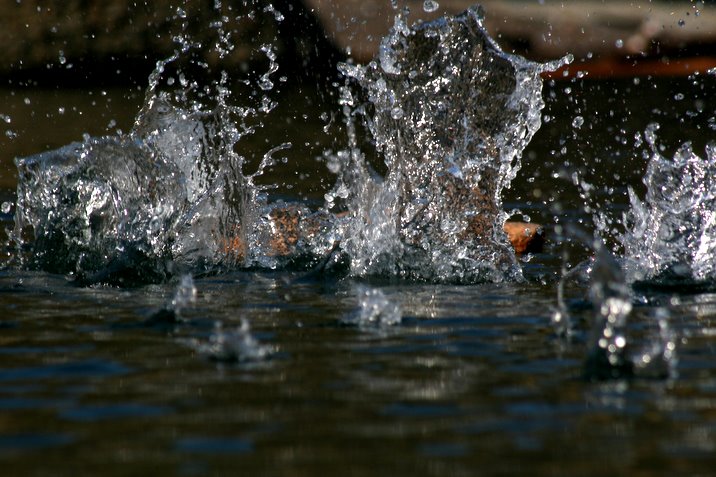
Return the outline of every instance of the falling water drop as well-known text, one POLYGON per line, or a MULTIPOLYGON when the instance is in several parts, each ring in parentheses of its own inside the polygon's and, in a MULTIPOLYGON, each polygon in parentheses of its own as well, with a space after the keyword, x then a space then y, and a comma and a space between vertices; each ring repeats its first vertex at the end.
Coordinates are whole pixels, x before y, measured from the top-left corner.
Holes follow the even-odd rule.
POLYGON ((439 8, 439 4, 437 1, 433 0, 425 0, 423 3, 423 10, 428 13, 430 13, 434 12, 439 8))

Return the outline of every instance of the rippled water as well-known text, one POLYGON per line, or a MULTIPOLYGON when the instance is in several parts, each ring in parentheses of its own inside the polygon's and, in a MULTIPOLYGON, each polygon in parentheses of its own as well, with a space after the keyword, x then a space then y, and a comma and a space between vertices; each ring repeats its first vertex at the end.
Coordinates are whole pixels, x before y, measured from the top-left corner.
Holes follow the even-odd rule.
MULTIPOLYGON (((12 268, 0 271, 0 459, 8 475, 161 473, 182 475, 235 474, 472 475, 476 474, 578 475, 710 475, 716 460, 716 366, 714 359, 716 297, 705 287, 635 287, 619 268, 625 248, 618 218, 631 207, 628 185, 651 206, 642 180, 653 152, 642 138, 650 122, 663 123, 657 135, 665 165, 686 139, 700 156, 714 132, 708 121, 715 113, 704 100, 714 95, 714 79, 706 78, 662 82, 649 80, 619 82, 561 81, 546 84, 542 128, 523 152, 522 167, 502 199, 505 208, 547 226, 549 240, 543 253, 517 258, 524 281, 462 285, 418 283, 387 277, 351 277, 342 273, 280 270, 235 270, 193 278, 181 272, 167 281, 130 287, 80 286, 61 274, 12 268), (599 231, 606 245, 595 244, 582 229, 599 231)), ((342 147, 342 131, 326 137, 322 114, 340 106, 321 102, 319 93, 302 84, 276 95, 277 108, 302 104, 285 115, 299 123, 300 140, 287 139, 284 121, 266 122, 261 136, 245 144, 244 155, 258 163, 268 148, 288 140, 309 146, 288 151, 290 167, 304 178, 276 192, 282 198, 316 204, 334 186, 321 161, 323 149, 342 147)), ((81 139, 82 131, 100 135, 111 119, 127 132, 142 99, 123 91, 97 92, 99 112, 66 119, 74 104, 89 112, 86 96, 56 94, 65 113, 40 114, 34 127, 20 127, 36 109, 24 106, 46 104, 55 93, 23 90, 13 118, 18 137, 8 140, 13 156, 24 156, 81 139)), ((12 156, 3 156, 3 202, 14 201, 12 156)), ((5 226, 11 229, 13 208, 2 215, 5 226)), ((284 174, 261 178, 269 185, 284 174)))
MULTIPOLYGON (((291 281, 292 275, 239 272, 196 281, 196 302, 182 309, 178 323, 156 316, 176 292, 171 284, 131 290, 76 288, 60 277, 39 273, 3 274, 1 401, 4 416, 0 454, 10 474, 71 473, 73 468, 112 474, 153 471, 190 475, 223 472, 318 474, 322 473, 389 474, 413 472, 434 475, 472 474, 477 466, 489 474, 529 472, 534 475, 551 475, 559 468, 587 475, 640 470, 656 474, 708 471, 713 462, 715 432, 712 412, 716 389, 712 351, 714 296, 663 297, 674 314, 673 330, 678 336, 678 377, 590 382, 584 379, 584 337, 568 342, 556 336, 548 321, 554 296, 541 284, 460 286, 434 285, 379 285, 384 298, 401 309, 400 323, 358 326, 346 319, 362 312, 364 292, 352 281, 291 281), (216 342, 216 321, 223 323, 221 333, 238 333, 245 319, 257 344, 270 347, 269 359, 217 362, 237 355, 210 354, 195 345, 216 342)), ((649 332, 648 306, 643 306, 628 327, 637 343, 649 332)), ((576 316, 589 322, 588 311, 576 316)))

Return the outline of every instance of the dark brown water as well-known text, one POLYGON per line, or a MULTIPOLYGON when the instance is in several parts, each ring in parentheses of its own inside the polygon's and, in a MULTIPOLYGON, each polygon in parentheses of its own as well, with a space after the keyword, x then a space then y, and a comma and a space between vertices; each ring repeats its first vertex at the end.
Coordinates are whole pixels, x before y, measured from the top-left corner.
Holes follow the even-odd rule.
MULTIPOLYGON (((579 172, 579 178, 599 185, 586 201, 595 209, 621 210, 626 206, 626 184, 638 187, 646 162, 633 145, 633 135, 654 120, 663 124, 660 136, 668 148, 689 139, 697 150, 716 134, 707 121, 714 113, 712 76, 703 92, 688 82, 556 83, 546 89, 548 120, 525 152, 523 169, 506 198, 507 208, 516 207, 547 226, 550 239, 545 252, 523 261, 527 283, 461 286, 374 282, 277 272, 240 272, 195 279, 196 299, 173 317, 161 312, 177 291, 177 283, 122 289, 109 287, 81 288, 61 276, 10 269, 0 271, 0 459, 4 475, 150 474, 183 475, 712 475, 716 462, 716 296, 711 293, 651 293, 639 299, 627 328, 632 346, 649 345, 654 325, 651 313, 657 306, 666 307, 677 347, 672 375, 593 381, 584 378, 593 311, 584 303, 585 285, 567 289, 576 330, 570 339, 558 335, 551 321, 557 302, 557 281, 564 261, 574 264, 589 256, 582 246, 565 243, 552 226, 566 222, 591 228, 592 218, 571 179, 556 178, 579 172), (266 359, 222 363, 201 352, 212 339, 235 336, 244 319, 254 340, 271 351, 266 359), (378 289, 389 303, 400 308, 403 320, 393 326, 347 325, 367 307, 363 288, 378 289), (586 119, 580 130, 571 128, 576 114, 586 119), (216 333, 216 322, 223 324, 224 336, 216 333), (674 101, 679 91, 687 98, 674 101)), ((12 201, 15 181, 13 158, 59 146, 82 137, 130 129, 142 92, 14 89, 2 92, 12 138, 1 135, 0 182, 2 201, 12 201)), ((308 87, 281 98, 294 135, 302 135, 291 161, 307 176, 282 194, 317 199, 331 184, 316 156, 343 137, 323 135, 320 114, 330 108, 308 87)), ((288 126, 269 123, 255 140, 257 149, 283 141, 288 126)))

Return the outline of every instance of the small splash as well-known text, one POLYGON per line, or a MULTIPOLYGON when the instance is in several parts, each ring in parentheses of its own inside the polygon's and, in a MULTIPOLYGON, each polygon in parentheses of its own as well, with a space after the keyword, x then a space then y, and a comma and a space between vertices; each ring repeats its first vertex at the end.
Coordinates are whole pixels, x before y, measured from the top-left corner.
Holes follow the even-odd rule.
POLYGON ((594 251, 594 257, 563 276, 558 293, 559 309, 553 314, 552 323, 560 336, 570 338, 576 333, 574 320, 564 300, 563 283, 568 279, 589 280, 588 298, 591 305, 590 311, 591 329, 587 338, 587 357, 584 364, 584 378, 593 381, 631 379, 668 379, 677 376, 677 357, 676 334, 670 326, 670 315, 667 308, 656 307, 637 313, 634 304, 636 300, 633 290, 622 265, 623 261, 615 257, 600 239, 590 239, 581 231, 572 228, 571 234, 594 251))
POLYGON ((251 332, 248 320, 242 318, 240 326, 233 330, 224 330, 222 322, 216 322, 214 330, 206 343, 196 340, 191 342, 192 347, 198 352, 213 361, 231 363, 242 363, 262 361, 269 359, 274 353, 273 347, 260 344, 251 332))
POLYGON ((197 289, 191 274, 186 274, 181 277, 172 297, 163 308, 156 312, 147 320, 146 324, 151 325, 160 325, 173 324, 182 321, 182 315, 183 311, 195 303, 197 295, 197 289))
POLYGON ((656 131, 659 125, 653 125, 644 133, 652 152, 643 181, 648 191, 642 201, 630 187, 629 194, 631 206, 624 219, 626 230, 621 239, 627 264, 628 281, 632 282, 643 281, 679 282, 716 280, 716 263, 713 259, 716 252, 716 146, 712 143, 707 146, 705 160, 694 153, 689 143, 684 143, 671 159, 662 156, 656 143, 656 131))
POLYGON ((638 376, 642 377, 663 379, 668 378, 676 378, 678 374, 677 334, 670 325, 671 315, 667 308, 657 307, 649 314, 648 318, 652 324, 656 323, 658 327, 657 331, 646 338, 646 343, 640 350, 633 354, 632 359, 634 363, 634 368, 638 376))
POLYGON ((174 295, 170 303, 170 307, 178 314, 180 314, 181 310, 195 303, 197 295, 197 289, 191 275, 189 274, 185 274, 181 278, 174 295))
POLYGON ((361 286, 356 289, 356 293, 358 300, 358 308, 357 312, 345 316, 342 321, 345 324, 368 328, 375 327, 380 328, 394 326, 400 324, 402 319, 402 314, 401 307, 396 303, 390 300, 380 289, 365 286, 361 286))
POLYGON ((589 292, 590 299, 595 309, 589 353, 585 367, 585 373, 588 379, 612 379, 633 377, 634 373, 634 365, 628 355, 626 329, 628 319, 632 311, 632 293, 619 263, 600 241, 595 241, 594 246, 596 255, 591 270, 591 282, 589 292))

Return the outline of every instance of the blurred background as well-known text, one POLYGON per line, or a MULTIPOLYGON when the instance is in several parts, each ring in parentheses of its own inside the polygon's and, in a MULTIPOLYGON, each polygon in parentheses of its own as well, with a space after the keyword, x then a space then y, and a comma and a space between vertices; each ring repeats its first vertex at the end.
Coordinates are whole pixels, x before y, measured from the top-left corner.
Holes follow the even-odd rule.
MULTIPOLYGON (((410 20, 431 19, 447 13, 458 13, 474 3, 470 0, 258 0, 191 1, 165 0, 10 0, 0 3, 0 127, 0 189, 0 201, 11 200, 16 179, 14 158, 61 146, 88 134, 94 136, 128 131, 143 100, 149 76, 158 61, 169 57, 180 45, 182 37, 209 46, 225 31, 230 31, 230 48, 221 56, 214 47, 193 49, 208 65, 237 73, 262 74, 270 67, 260 45, 271 45, 277 54, 278 74, 289 80, 276 87, 292 91, 281 101, 279 114, 315 126, 313 133, 306 127, 292 130, 293 152, 304 171, 309 161, 317 183, 326 181, 324 167, 311 159, 333 144, 319 133, 326 122, 335 122, 336 63, 350 58, 358 62, 368 62, 377 50, 380 38, 388 31, 398 8, 410 7, 410 20), (224 16, 217 23, 217 10, 224 16)), ((618 1, 484 0, 485 26, 504 49, 541 61, 574 54, 574 64, 554 76, 559 80, 577 75, 603 79, 640 76, 684 76, 716 67, 716 1, 618 1)))
MULTIPOLYGON (((175 0, 136 1, 130 0, 18 0, 0 3, 0 75, 5 78, 29 78, 45 84, 104 81, 121 84, 143 83, 158 59, 166 58, 176 47, 173 38, 183 20, 187 25, 184 32, 199 41, 212 39, 212 32, 207 27, 214 14, 214 0, 183 2, 175 0)), ((503 48, 539 60, 552 59, 571 53, 578 59, 658 59, 666 62, 673 58, 716 56, 716 9, 714 1, 618 1, 482 0, 487 28, 503 48)), ((254 2, 224 0, 224 9, 230 17, 226 27, 238 27, 232 37, 235 48, 221 61, 228 66, 247 68, 253 58, 253 44, 276 43, 281 55, 281 67, 303 75, 306 69, 326 68, 332 70, 331 63, 349 54, 361 63, 371 59, 381 38, 392 24, 395 13, 391 0, 262 0, 254 2), (241 18, 252 10, 273 11, 273 6, 281 15, 253 15, 249 18, 241 18)), ((412 20, 435 18, 446 13, 458 13, 476 2, 469 0, 407 0, 396 4, 410 7, 412 20)), ((215 53, 206 49, 208 63, 219 61, 215 53)))

